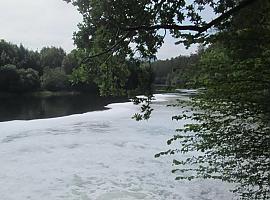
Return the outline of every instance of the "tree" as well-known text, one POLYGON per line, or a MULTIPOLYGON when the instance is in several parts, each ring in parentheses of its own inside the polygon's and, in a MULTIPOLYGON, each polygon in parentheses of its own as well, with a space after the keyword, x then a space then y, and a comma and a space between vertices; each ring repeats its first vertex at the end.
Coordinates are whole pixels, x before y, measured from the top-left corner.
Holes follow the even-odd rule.
POLYGON ((70 88, 70 84, 68 78, 68 76, 60 69, 62 68, 55 68, 45 67, 41 78, 41 82, 42 88, 50 91, 54 91, 69 90, 70 88))
MULTIPOLYGON (((155 54, 161 45, 168 30, 172 36, 187 45, 194 42, 201 41, 205 41, 211 37, 211 34, 206 31, 212 28, 223 28, 227 27, 232 16, 236 15, 239 11, 249 5, 253 4, 257 0, 245 0, 239 1, 227 0, 225 1, 221 0, 217 1, 211 0, 206 1, 198 0, 189 2, 184 0, 171 1, 167 0, 134 0, 126 1, 122 0, 112 1, 100 0, 102 1, 92 0, 64 0, 67 2, 71 2, 76 6, 83 17, 83 21, 79 26, 79 30, 74 36, 75 44, 86 52, 86 57, 84 61, 89 65, 89 69, 98 66, 99 70, 107 67, 112 68, 108 63, 116 57, 119 62, 124 63, 126 59, 131 59, 139 56, 143 59, 151 59, 155 58, 155 54), (204 10, 209 11, 218 16, 213 20, 208 22, 203 18, 204 10), (182 25, 188 23, 190 25, 182 25), (164 34, 160 29, 164 30, 164 34)), ((112 79, 108 78, 106 82, 112 79)), ((100 87, 109 90, 109 88, 100 87)), ((110 86, 111 84, 105 84, 110 86)))
MULTIPOLYGON (((232 19, 232 26, 217 34, 215 41, 202 55, 199 64, 200 74, 196 84, 207 89, 195 96, 192 101, 186 104, 192 107, 192 111, 184 111, 181 115, 172 117, 177 120, 188 119, 194 123, 186 124, 184 128, 177 130, 178 134, 167 143, 180 142, 180 149, 163 152, 157 156, 164 154, 173 154, 177 152, 186 153, 192 151, 197 151, 203 153, 199 155, 187 156, 186 159, 173 160, 175 168, 173 172, 177 174, 177 179, 213 178, 238 184, 234 191, 240 194, 241 199, 261 199, 265 200, 270 198, 270 131, 270 106, 269 102, 270 90, 270 62, 269 58, 270 26, 270 5, 268 1, 260 1, 256 6, 245 8, 244 12, 232 19)), ((186 102, 178 102, 183 106, 186 102)))
MULTIPOLYGON (((179 149, 163 152, 159 155, 200 151, 202 155, 189 157, 185 160, 175 160, 174 164, 181 167, 174 170, 177 175, 177 179, 210 178, 239 183, 235 191, 240 193, 242 199, 269 199, 270 192, 269 169, 270 146, 269 135, 269 80, 269 15, 270 8, 268 0, 207 0, 181 1, 157 0, 132 0, 128 1, 118 0, 114 1, 78 0, 73 0, 72 3, 77 6, 85 19, 79 26, 79 30, 74 37, 76 45, 87 53, 84 63, 91 63, 90 68, 97 68, 105 85, 110 86, 108 79, 104 79, 105 72, 116 70, 115 66, 139 56, 143 59, 153 59, 158 49, 163 44, 164 36, 160 29, 169 30, 171 35, 188 46, 195 41, 212 45, 207 51, 202 53, 200 64, 201 70, 197 82, 206 88, 191 102, 193 113, 188 112, 172 118, 177 119, 192 119, 194 123, 186 125, 175 137, 168 141, 168 145, 175 141, 180 141, 179 149), (203 12, 211 9, 217 18, 208 22, 203 19, 203 12), (185 173, 190 171, 195 172, 194 177, 185 173), (119 62, 114 62, 109 59, 115 59, 119 62)), ((149 100, 143 108, 148 113, 149 100)), ((142 114, 137 116, 142 119, 142 114)), ((105 87, 101 89, 109 89, 105 87)))
POLYGON ((193 74, 195 69, 194 66, 198 61, 199 55, 199 51, 198 53, 187 56, 179 56, 175 58, 173 58, 169 60, 159 60, 155 62, 152 63, 152 67, 155 75, 155 83, 160 84, 165 84, 169 86, 187 86, 190 81, 190 77, 193 77, 189 74, 193 74))
POLYGON ((1 40, 0 43, 0 66, 5 66, 3 65, 11 64, 15 65, 17 64, 18 56, 18 48, 17 46, 7 42, 3 40, 1 40))
POLYGON ((26 69, 19 69, 14 65, 7 65, 0 67, 0 91, 11 92, 21 93, 26 92, 32 92, 38 90, 40 87, 40 82, 38 72, 30 68, 26 69))
POLYGON ((0 88, 2 91, 11 92, 15 91, 16 90, 18 86, 19 78, 20 78, 15 65, 12 65, 8 64, 10 65, 1 66, 0 69, 0 88))
POLYGON ((200 61, 201 71, 200 82, 207 90, 200 93, 190 102, 179 102, 178 106, 191 106, 192 110, 187 109, 179 115, 172 118, 175 120, 190 120, 193 122, 185 124, 184 128, 178 129, 176 135, 168 141, 168 144, 176 143, 179 148, 175 150, 170 150, 157 155, 168 154, 173 154, 179 152, 184 154, 189 152, 196 151, 201 153, 195 155, 183 157, 173 161, 174 167, 173 173, 177 176, 176 180, 183 179, 191 180, 197 178, 220 179, 224 181, 236 183, 237 186, 234 191, 239 193, 242 199, 269 199, 270 195, 269 186, 269 178, 270 170, 269 153, 270 139, 269 134, 270 130, 269 123, 269 84, 269 61, 265 62, 268 57, 268 53, 257 57, 255 60, 250 59, 238 61, 233 60, 230 51, 221 46, 216 46, 208 49, 202 56, 200 61), (257 76, 262 78, 257 82, 257 76))
POLYGON ((19 69, 25 69, 30 68, 34 69, 40 73, 42 70, 40 64, 40 57, 38 52, 36 51, 32 51, 25 48, 22 44, 18 47, 18 46, 7 42, 1 39, 0 44, 0 66, 5 66, 3 65, 11 64, 15 65, 19 69))
POLYGON ((24 69, 31 68, 39 72, 40 75, 42 73, 42 69, 40 61, 40 54, 36 51, 32 51, 27 49, 22 45, 20 45, 18 49, 18 60, 16 64, 19 69, 24 69))
POLYGON ((71 74, 74 69, 79 66, 79 62, 77 57, 76 54, 76 50, 73 50, 73 51, 65 56, 62 62, 62 65, 61 65, 66 74, 71 74))
MULTIPOLYGON (((75 35, 75 43, 81 48, 89 47, 92 48, 93 44, 97 44, 99 35, 104 34, 108 36, 108 41, 102 38, 106 45, 108 52, 113 51, 119 51, 124 48, 131 49, 128 44, 133 43, 137 44, 136 47, 142 55, 146 56, 151 53, 155 53, 157 49, 161 44, 164 38, 162 33, 158 32, 159 29, 170 30, 170 34, 176 38, 181 38, 190 39, 193 34, 180 31, 191 31, 195 34, 193 39, 206 36, 206 31, 213 27, 218 27, 225 24, 232 15, 236 14, 243 8, 257 1, 255 0, 249 0, 235 1, 229 0, 216 2, 212 0, 206 1, 196 0, 189 3, 184 0, 177 1, 159 0, 136 0, 126 1, 120 0, 116 1, 74 0, 64 0, 73 3, 84 17, 84 22, 79 25, 80 30, 75 35), (203 12, 207 7, 211 8, 213 13, 220 15, 212 21, 208 22, 203 19, 203 12), (191 25, 182 25, 188 21, 191 25)), ((95 52, 98 53, 106 53, 104 52, 95 52)))
POLYGON ((50 47, 44 47, 40 52, 41 64, 42 68, 46 67, 55 68, 61 67, 62 63, 63 60, 66 54, 64 50, 62 48, 50 47))
POLYGON ((20 77, 20 79, 19 81, 17 90, 20 92, 32 92, 37 90, 40 89, 40 80, 39 73, 35 70, 31 68, 26 68, 28 69, 20 69, 19 68, 18 73, 20 77))

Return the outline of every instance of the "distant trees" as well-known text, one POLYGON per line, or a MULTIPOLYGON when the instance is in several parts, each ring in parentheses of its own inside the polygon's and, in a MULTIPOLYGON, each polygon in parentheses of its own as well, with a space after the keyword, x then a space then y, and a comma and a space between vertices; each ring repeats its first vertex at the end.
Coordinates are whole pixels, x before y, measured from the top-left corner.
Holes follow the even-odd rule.
POLYGON ((71 85, 69 81, 68 77, 65 73, 61 68, 53 68, 45 67, 43 71, 43 74, 41 78, 41 82, 42 88, 50 91, 54 91, 69 90, 71 85))
POLYGON ((195 64, 198 62, 199 58, 199 54, 198 53, 187 56, 179 56, 175 58, 164 60, 159 60, 152 63, 152 66, 155 77, 155 79, 154 83, 159 84, 177 87, 187 87, 191 81, 191 74, 194 74, 195 68, 195 64))
POLYGON ((66 55, 65 51, 61 48, 51 47, 44 47, 40 52, 41 67, 43 68, 47 67, 54 68, 61 67, 63 60, 64 59, 66 55))
POLYGON ((40 52, 36 51, 32 51, 27 49, 22 45, 18 46, 7 42, 1 39, 0 44, 0 92, 14 92, 16 93, 31 92, 42 89, 51 90, 67 90, 71 88, 70 86, 68 74, 72 73, 73 68, 74 68, 79 64, 72 61, 70 55, 66 55, 65 51, 61 48, 51 47, 44 47, 40 52), (67 67, 68 63, 63 60, 68 60, 73 63, 67 67), (68 73, 65 73, 64 69, 68 69, 68 73))
MULTIPOLYGON (((111 71, 109 67, 101 69, 97 68, 93 62, 92 67, 94 68, 90 69, 82 62, 86 52, 75 49, 67 54, 62 48, 50 47, 44 47, 40 52, 28 50, 22 45, 19 46, 0 40, 0 92, 14 92, 16 93, 31 92, 38 90, 49 90, 53 91, 74 90, 93 92, 97 93, 99 88, 106 88, 104 87, 115 88, 120 87, 124 89, 117 95, 127 94, 126 90, 136 90, 139 86, 139 80, 142 76, 142 69, 139 67, 137 62, 126 61, 125 66, 128 66, 128 69, 122 65, 117 66, 119 68, 111 71), (105 84, 106 80, 110 80, 110 82, 115 84, 105 84), (96 78, 100 75, 103 79, 96 78), (119 74, 122 74, 120 79, 119 74)), ((115 58, 114 63, 120 62, 115 58)))
MULTIPOLYGON (((22 45, 21 44, 18 48, 18 55, 17 62, 14 64, 20 69, 24 69, 31 68, 39 72, 40 75, 42 72, 42 68, 40 64, 40 56, 38 52, 36 51, 32 51, 27 49, 22 45)), ((18 46, 14 46, 15 48, 18 46)))
POLYGON ((40 84, 38 72, 33 69, 29 68, 27 69, 17 69, 15 65, 7 64, 9 65, 2 66, 0 69, 0 89, 1 91, 12 92, 17 92, 19 93, 24 92, 28 92, 37 90, 40 88, 40 84))
POLYGON ((74 51, 70 51, 72 52, 68 54, 63 58, 61 65, 62 68, 66 74, 71 74, 75 68, 79 65, 79 59, 78 59, 76 54, 76 50, 72 50, 74 51))
POLYGON ((23 92, 28 92, 35 91, 39 89, 40 89, 40 79, 39 75, 37 71, 31 68, 26 68, 28 69, 20 69, 18 70, 19 78, 19 84, 17 88, 18 91, 23 92))
POLYGON ((0 43, 0 66, 3 66, 9 64, 17 64, 18 60, 19 60, 18 55, 19 57, 19 50, 17 46, 6 42, 3 40, 1 40, 0 43))
POLYGON ((16 66, 11 64, 9 64, 0 67, 0 89, 3 91, 16 91, 16 89, 18 86, 19 79, 19 75, 17 71, 16 66))
POLYGON ((29 50, 24 48, 23 45, 18 46, 7 42, 3 40, 0 40, 0 66, 4 66, 5 65, 10 64, 17 65, 15 66, 19 69, 23 69, 30 68, 34 69, 39 72, 43 71, 42 70, 40 64, 40 57, 38 52, 29 50))

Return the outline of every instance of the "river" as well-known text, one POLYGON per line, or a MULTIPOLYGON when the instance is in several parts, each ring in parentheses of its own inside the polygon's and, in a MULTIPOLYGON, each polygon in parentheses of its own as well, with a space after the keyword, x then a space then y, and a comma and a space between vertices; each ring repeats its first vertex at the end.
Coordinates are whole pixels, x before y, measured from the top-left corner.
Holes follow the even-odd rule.
POLYGON ((74 95, 66 94, 67 95, 53 96, 44 97, 26 96, 15 96, 4 98, 0 98, 0 121, 21 120, 40 119, 47 118, 51 118, 83 113, 91 111, 104 110, 109 103, 118 102, 123 102, 128 100, 126 98, 118 97, 101 97, 97 95, 93 94, 78 94, 74 95))
POLYGON ((141 109, 130 102, 109 104, 107 110, 90 112, 62 117, 48 119, 9 121, 0 123, 0 186, 0 199, 9 200, 135 200, 141 199, 146 200, 230 200, 234 197, 229 191, 230 185, 217 181, 206 180, 184 181, 174 181, 175 176, 171 173, 173 156, 167 156, 159 158, 154 158, 155 153, 169 149, 165 142, 175 133, 175 129, 183 125, 184 121, 176 122, 171 120, 172 115, 179 114, 180 108, 174 107, 166 107, 166 105, 174 102, 178 98, 187 98, 180 94, 158 94, 152 105, 154 109, 152 117, 147 121, 137 122, 130 117, 141 109))

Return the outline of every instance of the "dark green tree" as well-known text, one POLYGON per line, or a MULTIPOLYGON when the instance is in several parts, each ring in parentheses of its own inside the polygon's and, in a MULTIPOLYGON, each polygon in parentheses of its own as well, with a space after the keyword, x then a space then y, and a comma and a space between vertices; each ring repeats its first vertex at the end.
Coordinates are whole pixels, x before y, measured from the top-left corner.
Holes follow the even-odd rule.
POLYGON ((40 51, 40 55, 41 63, 42 68, 48 67, 53 68, 57 68, 62 66, 62 64, 63 60, 66 55, 65 51, 61 48, 51 47, 45 47, 40 51))
POLYGON ((9 92, 13 92, 18 88, 18 84, 20 77, 17 71, 17 69, 15 65, 7 64, 9 65, 1 66, 0 69, 0 90, 2 91, 9 92))
POLYGON ((18 71, 19 77, 19 81, 17 91, 20 92, 30 92, 37 91, 39 88, 40 90, 40 80, 39 73, 35 70, 31 68, 26 68, 28 69, 19 69, 18 71))
POLYGON ((157 84, 165 84, 169 86, 179 87, 188 87, 188 83, 192 80, 190 80, 191 74, 193 74, 195 69, 194 65, 198 62, 199 54, 200 53, 198 53, 187 56, 180 56, 173 58, 165 60, 159 60, 155 62, 152 63, 153 73, 154 71, 155 77, 155 81, 153 81, 157 84))
POLYGON ((7 42, 1 39, 0 44, 0 66, 11 64, 15 65, 19 69, 25 69, 30 68, 34 69, 40 73, 42 72, 42 69, 40 65, 40 57, 38 52, 36 51, 32 51, 27 49, 22 45, 18 46, 7 42))
POLYGON ((70 89, 70 83, 68 77, 61 68, 55 68, 53 69, 49 67, 45 67, 41 79, 41 84, 42 88, 51 91, 66 91, 70 89))
POLYGON ((62 67, 66 74, 71 74, 74 69, 79 66, 80 63, 79 62, 76 53, 77 53, 76 50, 74 50, 72 51, 64 57, 63 61, 62 62, 62 67))
POLYGON ((16 65, 18 60, 18 48, 17 46, 7 42, 3 40, 1 40, 0 43, 0 66, 3 66, 8 64, 12 64, 16 65))

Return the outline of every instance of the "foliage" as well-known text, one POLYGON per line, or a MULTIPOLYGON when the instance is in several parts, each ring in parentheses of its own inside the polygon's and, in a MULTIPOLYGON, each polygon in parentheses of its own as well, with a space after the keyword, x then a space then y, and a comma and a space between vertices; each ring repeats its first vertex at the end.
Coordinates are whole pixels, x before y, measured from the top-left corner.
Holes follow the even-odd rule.
POLYGON ((17 46, 6 42, 3 40, 1 40, 0 43, 0 66, 3 66, 8 64, 12 64, 16 65, 17 63, 18 58, 19 54, 19 50, 17 46))
MULTIPOLYGON (((125 80, 127 73, 125 71, 127 67, 126 63, 127 59, 132 61, 134 57, 140 57, 140 60, 144 60, 153 59, 155 54, 162 43, 164 38, 158 30, 125 30, 129 26, 150 26, 156 22, 169 23, 172 21, 177 22, 172 19, 178 16, 179 24, 184 20, 181 13, 168 15, 168 6, 172 6, 172 12, 176 6, 182 7, 186 7, 185 2, 173 2, 169 4, 165 1, 158 2, 152 1, 139 1, 135 0, 129 1, 94 1, 85 0, 79 1, 73 0, 73 4, 77 6, 84 18, 83 23, 79 24, 79 30, 74 36, 74 40, 78 47, 86 52, 87 59, 84 60, 90 70, 87 70, 94 72, 99 79, 98 83, 102 93, 107 94, 122 93, 124 84, 119 84, 119 80, 125 80)), ((170 32, 176 37, 180 36, 178 31, 170 32)), ((85 69, 81 71, 88 72, 85 69)), ((185 16, 189 19, 191 17, 185 16)))
POLYGON ((0 44, 0 66, 5 66, 3 65, 11 64, 16 65, 18 69, 22 69, 31 68, 39 72, 43 71, 42 70, 40 64, 40 58, 39 53, 35 51, 31 51, 23 47, 23 45, 18 46, 7 42, 1 39, 0 44))
POLYGON ((6 65, 1 67, 0 68, 0 89, 1 91, 10 92, 18 92, 18 93, 34 91, 40 88, 40 82, 38 72, 30 68, 26 69, 19 69, 14 65, 6 65))
POLYGON ((45 67, 43 73, 43 77, 42 75, 41 80, 42 88, 46 89, 50 91, 53 91, 66 90, 70 89, 70 84, 68 78, 68 76, 59 68, 52 69, 48 67, 45 67))
POLYGON ((89 92, 93 92, 98 93, 98 87, 96 83, 94 81, 95 79, 92 73, 91 75, 91 71, 88 71, 89 68, 85 67, 85 65, 81 65, 80 67, 76 68, 73 69, 72 73, 69 78, 69 80, 72 86, 72 88, 75 88, 76 90, 89 92))
MULTIPOLYGON (((244 7, 255 2, 255 0, 231 1, 218 1, 210 0, 206 1, 196 0, 192 1, 146 0, 131 0, 127 1, 119 0, 115 1, 99 0, 63 0, 67 2, 71 2, 76 6, 83 17, 83 22, 78 25, 79 31, 74 34, 74 41, 78 48, 85 53, 85 58, 82 63, 86 63, 89 70, 84 69, 80 72, 86 72, 90 71, 96 74, 98 84, 102 94, 107 94, 111 95, 117 93, 122 94, 124 84, 119 82, 126 79, 126 62, 135 58, 140 61, 152 61, 163 42, 168 29, 170 34, 180 42, 183 40, 187 46, 191 43, 202 41, 206 42, 211 37, 206 31, 211 28, 226 27, 230 21, 230 17, 235 14, 244 7), (205 12, 209 12, 219 16, 212 21, 208 22, 204 18, 205 12), (111 72, 117 69, 118 73, 111 72)), ((82 75, 83 78, 88 75, 82 75)))
MULTIPOLYGON (((186 42, 195 42, 189 40, 199 40, 204 39, 208 34, 204 32, 212 27, 219 27, 221 22, 228 22, 231 15, 235 14, 240 9, 256 1, 253 0, 237 1, 215 1, 211 0, 205 1, 197 0, 191 1, 179 0, 181 1, 161 0, 132 0, 126 1, 122 0, 112 1, 100 0, 102 1, 92 0, 64 0, 67 2, 71 2, 76 6, 84 18, 83 22, 79 25, 79 30, 75 35, 75 42, 79 48, 94 49, 98 46, 105 50, 110 50, 116 53, 121 53, 130 54, 132 47, 128 44, 134 43, 135 47, 143 57, 152 57, 163 42, 164 33, 158 29, 169 29, 171 34, 174 38, 185 39, 186 42), (220 16, 214 21, 208 22, 204 17, 206 11, 220 16)), ((97 51, 89 53, 99 53, 97 51)), ((222 23, 223 27, 227 24, 222 23)))
POLYGON ((77 51, 75 50, 73 50, 63 58, 61 66, 65 72, 67 74, 71 74, 74 69, 79 66, 79 62, 77 56, 77 51))
POLYGON ((98 87, 101 95, 114 96, 119 96, 128 94, 132 96, 134 94, 143 93, 150 88, 153 81, 153 77, 152 70, 138 60, 123 61, 118 57, 114 57, 105 61, 106 62, 101 63, 101 59, 93 60, 92 62, 87 64, 83 63, 77 68, 73 70, 72 74, 70 79, 73 85, 95 83, 98 87))
MULTIPOLYGON (((115 79, 105 79, 108 69, 112 71, 128 60, 138 56, 145 60, 155 58, 155 54, 163 42, 165 34, 159 29, 168 30, 172 36, 187 45, 196 42, 212 45, 202 56, 199 67, 193 70, 201 70, 196 73, 196 86, 202 86, 207 88, 188 104, 193 107, 191 111, 172 118, 177 119, 187 119, 192 120, 192 124, 186 124, 173 139, 168 141, 169 144, 175 140, 180 141, 180 149, 160 153, 162 154, 185 153, 195 151, 201 152, 200 155, 189 157, 185 160, 174 161, 175 166, 182 166, 173 171, 179 175, 177 179, 211 178, 238 183, 239 187, 235 191, 240 193, 242 199, 269 199, 269 156, 269 97, 269 15, 269 0, 216 0, 173 1, 167 0, 132 0, 128 1, 118 0, 114 1, 98 0, 65 0, 76 5, 83 16, 84 20, 79 26, 79 30, 74 37, 76 45, 87 53, 85 62, 93 70, 96 66, 100 72, 101 82, 107 87, 100 87, 106 91, 115 91, 115 87, 110 88, 110 81, 115 79), (216 18, 209 22, 204 19, 204 11, 212 12, 216 18), (206 31, 214 27, 211 31, 206 31)), ((147 103, 143 111, 147 112, 149 108, 147 103)), ((144 114, 138 114, 137 118, 142 119, 144 114)), ((124 77, 122 73, 118 73, 119 77, 124 77)))
POLYGON ((73 71, 75 71, 73 77, 76 77, 78 73, 76 70, 79 67, 84 55, 81 51, 73 49, 67 56, 62 48, 48 47, 43 48, 40 52, 28 50, 22 45, 18 46, 7 42, 1 39, 0 44, 0 92, 11 92, 15 93, 32 92, 42 89, 59 90, 63 89, 64 90, 71 89, 81 91, 93 92, 97 93, 97 87, 94 82, 86 81, 89 83, 83 84, 82 83, 76 84, 73 80, 73 87, 70 87, 69 76, 73 71), (58 68, 55 70, 50 70, 47 68, 58 68), (46 74, 42 77, 44 70, 46 74))
POLYGON ((62 63, 63 60, 66 54, 62 48, 50 47, 44 47, 40 52, 41 64, 42 68, 46 67, 55 68, 61 67, 62 63))
POLYGON ((33 69, 29 68, 25 69, 19 69, 18 72, 20 78, 19 83, 18 90, 22 92, 30 92, 38 90, 40 87, 40 78, 38 74, 38 72, 33 69))
POLYGON ((171 58, 170 60, 159 60, 155 62, 152 63, 152 65, 153 71, 155 75, 155 79, 154 83, 159 84, 161 84, 169 86, 179 87, 183 88, 184 87, 188 87, 189 83, 193 80, 189 80, 197 70, 195 66, 194 66, 198 61, 198 60, 200 53, 198 52, 199 53, 188 55, 190 56, 179 56, 175 58, 171 58))
POLYGON ((19 79, 19 75, 18 73, 15 65, 12 65, 8 64, 10 65, 1 66, 0 69, 0 89, 3 91, 15 91, 18 86, 19 79))
POLYGON ((132 100, 135 105, 141 105, 141 112, 139 113, 135 113, 132 118, 133 119, 135 119, 137 121, 146 120, 150 119, 153 109, 154 110, 151 106, 151 101, 153 100, 153 96, 151 95, 146 96, 148 97, 134 97, 132 100))
POLYGON ((270 35, 269 17, 270 7, 269 2, 263 1, 255 7, 249 8, 242 14, 246 19, 245 23, 239 21, 240 17, 233 20, 234 25, 229 29, 219 33, 216 42, 209 48, 203 54, 200 60, 200 75, 197 81, 200 85, 207 89, 200 92, 191 102, 178 102, 182 106, 187 105, 192 107, 192 110, 187 109, 181 115, 172 117, 176 120, 184 119, 189 120, 193 123, 186 124, 184 128, 177 130, 178 134, 168 141, 168 145, 174 142, 180 142, 180 148, 175 150, 170 150, 157 155, 168 154, 172 154, 177 152, 186 153, 194 151, 200 152, 199 154, 188 156, 184 159, 174 160, 175 170, 172 171, 178 175, 177 179, 211 178, 231 182, 238 183, 234 191, 240 194, 241 199, 261 199, 265 200, 270 198, 270 128, 269 124, 270 118, 270 106, 269 102, 270 92, 270 53, 269 49, 270 35), (234 41, 233 43, 228 43, 228 39, 234 41))
POLYGON ((201 59, 201 64, 207 72, 206 76, 201 78, 202 84, 208 89, 199 94, 189 102, 179 102, 179 106, 192 106, 192 110, 187 109, 181 115, 172 117, 175 120, 191 120, 193 123, 187 123, 184 128, 177 130, 178 134, 168 141, 169 145, 175 141, 180 145, 179 149, 166 151, 165 154, 182 153, 186 153, 196 151, 201 153, 186 157, 182 160, 173 160, 175 168, 172 172, 177 174, 177 179, 184 179, 205 178, 220 179, 224 181, 237 183, 239 185, 234 191, 240 193, 242 199, 268 199, 270 194, 269 185, 270 154, 269 149, 270 140, 269 133, 270 129, 269 124, 269 83, 265 85, 258 84, 254 77, 260 74, 262 78, 261 81, 269 80, 269 55, 262 55, 262 57, 257 57, 256 62, 249 60, 238 62, 233 62, 231 58, 224 49, 220 47, 217 49, 209 49, 201 59), (247 67, 248 63, 249 71, 253 76, 245 76, 245 80, 240 81, 242 69, 247 67), (268 75, 264 75, 266 69, 268 71, 268 75), (264 62, 267 57, 268 62, 264 62))

